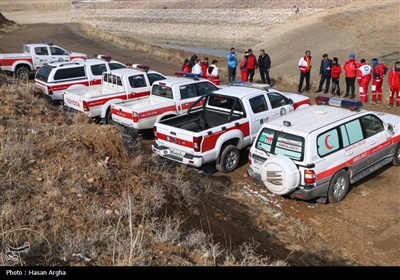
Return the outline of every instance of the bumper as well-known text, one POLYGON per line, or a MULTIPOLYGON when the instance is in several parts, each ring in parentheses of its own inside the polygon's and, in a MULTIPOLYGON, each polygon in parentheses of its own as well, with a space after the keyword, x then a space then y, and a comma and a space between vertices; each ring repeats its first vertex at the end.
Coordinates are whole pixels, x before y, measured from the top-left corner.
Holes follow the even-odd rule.
POLYGON ((198 168, 202 166, 203 164, 203 159, 201 156, 197 156, 190 154, 171 149, 167 147, 159 145, 155 142, 153 142, 152 147, 152 151, 160 156, 180 163, 198 168))
MULTIPOLYGON (((326 183, 319 185, 310 188, 306 186, 301 186, 297 188, 292 192, 288 194, 291 198, 294 198, 304 200, 309 200, 320 197, 326 197, 327 195, 328 190, 329 186, 329 182, 326 182, 326 183)), ((252 168, 249 167, 247 171, 249 178, 259 185, 265 187, 265 186, 261 179, 261 176, 253 171, 252 168)))

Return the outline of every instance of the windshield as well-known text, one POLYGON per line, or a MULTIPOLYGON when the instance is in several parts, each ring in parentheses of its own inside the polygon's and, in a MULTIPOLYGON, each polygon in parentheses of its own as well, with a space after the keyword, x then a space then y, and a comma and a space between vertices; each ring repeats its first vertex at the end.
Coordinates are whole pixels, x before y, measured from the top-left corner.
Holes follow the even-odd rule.
POLYGON ((268 154, 269 153, 276 155, 283 155, 288 157, 293 160, 302 161, 304 152, 304 138, 299 136, 279 131, 277 131, 267 128, 263 128, 256 142, 256 148, 265 152, 268 154))
POLYGON ((42 66, 36 74, 35 78, 39 80, 44 82, 48 82, 48 78, 52 69, 51 67, 45 65, 43 66, 42 66))

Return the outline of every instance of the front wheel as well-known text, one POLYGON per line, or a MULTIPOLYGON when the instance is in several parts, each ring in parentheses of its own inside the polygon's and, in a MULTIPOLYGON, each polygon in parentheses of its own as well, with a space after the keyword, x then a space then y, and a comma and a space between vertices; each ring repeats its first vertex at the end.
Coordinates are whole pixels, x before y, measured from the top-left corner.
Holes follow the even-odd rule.
POLYGON ((105 123, 111 125, 114 123, 112 119, 112 116, 111 107, 109 107, 106 113, 105 119, 105 123))
POLYGON ((393 162, 392 160, 393 165, 398 166, 400 165, 400 142, 399 142, 396 148, 395 153, 393 157, 393 162))
POLYGON ((223 150, 220 155, 219 160, 216 165, 216 169, 221 172, 226 173, 232 172, 232 171, 236 169, 239 163, 240 156, 240 152, 238 148, 236 146, 232 145, 227 145, 223 150))
POLYGON ((30 70, 25 66, 21 66, 16 70, 15 74, 18 79, 29 79, 30 70))
POLYGON ((344 199, 348 192, 349 188, 349 175, 346 171, 342 170, 339 170, 333 177, 330 184, 328 194, 328 198, 329 202, 337 203, 344 199))

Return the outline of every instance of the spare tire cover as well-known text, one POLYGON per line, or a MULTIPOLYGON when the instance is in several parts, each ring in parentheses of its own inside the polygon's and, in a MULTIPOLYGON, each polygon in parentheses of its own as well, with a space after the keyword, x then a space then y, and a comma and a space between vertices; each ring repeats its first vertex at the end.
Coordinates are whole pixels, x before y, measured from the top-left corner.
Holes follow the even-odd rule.
POLYGON ((267 160, 261 167, 261 178, 264 184, 272 193, 282 195, 286 194, 292 191, 299 186, 300 180, 300 172, 297 167, 291 159, 285 156, 281 155, 275 155, 267 160))

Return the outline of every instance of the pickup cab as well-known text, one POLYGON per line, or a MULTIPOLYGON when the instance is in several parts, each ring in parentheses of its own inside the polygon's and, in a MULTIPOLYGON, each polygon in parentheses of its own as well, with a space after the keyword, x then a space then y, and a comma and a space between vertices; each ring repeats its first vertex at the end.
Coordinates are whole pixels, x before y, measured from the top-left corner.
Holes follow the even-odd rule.
POLYGON ((240 86, 228 86, 202 97, 188 110, 188 114, 160 121, 154 125, 155 140, 151 149, 160 156, 197 168, 207 163, 215 162, 217 170, 224 173, 232 172, 239 165, 240 150, 245 148, 252 144, 260 128, 264 123, 301 108, 310 106, 311 102, 308 97, 296 94, 282 93, 274 89, 265 90, 240 86), (193 109, 199 101, 203 103, 202 107, 193 109))
POLYGON ((84 60, 88 58, 87 54, 72 52, 70 52, 58 46, 48 43, 43 43, 41 44, 28 44, 24 45, 23 49, 23 53, 10 53, 0 54, 0 66, 3 71, 10 72, 19 78, 28 77, 31 72, 34 72, 44 65, 44 64, 56 61, 62 62, 63 61, 73 61, 84 60))
MULTIPOLYGON (((119 124, 138 130, 152 129, 155 123, 160 120, 179 115, 185 114, 190 106, 194 104, 200 96, 207 94, 218 89, 213 83, 205 79, 174 77, 169 77, 165 80, 157 81, 153 84, 150 96, 111 104, 111 116, 113 121, 119 124)), ((201 106, 200 102, 197 106, 201 106)))
POLYGON ((108 59, 87 59, 86 61, 70 62, 52 62, 41 67, 35 76, 35 87, 37 88, 53 101, 62 101, 64 90, 69 90, 83 88, 101 84, 103 73, 127 67, 123 64, 114 60, 108 59))
POLYGON ((105 119, 106 123, 111 119, 111 104, 130 99, 146 96, 150 94, 151 86, 155 81, 162 80, 166 78, 165 76, 152 70, 146 71, 139 69, 134 69, 128 68, 114 70, 109 73, 105 72, 103 73, 101 85, 94 86, 80 89, 66 90, 65 89, 63 99, 65 108, 84 113, 89 117, 99 119, 97 120, 105 119))

